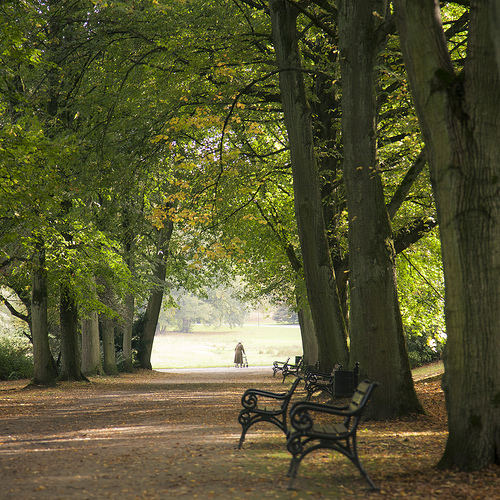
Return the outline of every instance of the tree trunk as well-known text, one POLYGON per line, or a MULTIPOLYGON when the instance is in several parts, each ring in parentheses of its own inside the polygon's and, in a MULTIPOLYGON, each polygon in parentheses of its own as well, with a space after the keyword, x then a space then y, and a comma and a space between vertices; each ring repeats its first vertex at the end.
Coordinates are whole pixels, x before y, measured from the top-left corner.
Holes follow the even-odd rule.
POLYGON ((133 323, 135 307, 135 299, 133 294, 127 294, 125 301, 125 314, 123 330, 123 345, 124 371, 129 373, 133 372, 132 343, 133 323))
MULTIPOLYGON (((125 298, 124 305, 124 310, 123 341, 122 345, 124 362, 124 371, 130 373, 133 371, 132 345, 133 327, 135 307, 135 298, 132 293, 128 293, 125 298)), ((134 275, 134 250, 135 246, 134 237, 135 233, 133 221, 130 211, 125 207, 123 211, 124 257, 131 274, 134 275)))
POLYGON ((69 289, 64 284, 61 288, 60 301, 60 317, 61 339, 61 372, 58 380, 75 381, 87 380, 81 371, 80 348, 78 334, 78 312, 76 303, 69 289))
POLYGON ((106 375, 118 375, 118 370, 116 362, 115 344, 114 339, 115 327, 113 319, 105 314, 102 314, 100 319, 103 347, 103 368, 106 375))
POLYGON ((328 246, 322 210, 317 166, 314 148, 311 115, 307 100, 301 66, 301 58, 298 47, 298 34, 296 28, 297 9, 289 3, 281 0, 269 0, 270 5, 273 36, 277 62, 280 73, 280 91, 286 126, 288 134, 293 176, 295 211, 303 259, 305 280, 309 302, 318 340, 318 355, 322 368, 330 371, 335 363, 346 364, 348 359, 347 336, 336 286, 335 276, 328 246))
POLYGON ((118 370, 116 362, 115 341, 115 325, 111 313, 116 307, 113 290, 111 286, 108 282, 103 282, 100 297, 101 302, 109 309, 109 313, 106 312, 99 315, 99 319, 103 350, 103 368, 106 375, 118 375, 118 370))
POLYGON ((342 132, 344 159, 344 174, 349 220, 350 337, 351 363, 360 362, 361 378, 367 377, 381 383, 367 412, 370 418, 383 419, 413 412, 424 412, 415 392, 407 352, 397 293, 395 255, 391 225, 385 203, 377 156, 376 129, 376 104, 374 82, 375 61, 379 44, 376 37, 377 24, 387 15, 387 2, 380 0, 357 2, 342 0, 340 4, 338 21, 339 25, 339 45, 341 57, 342 92, 342 132))
POLYGON ((99 375, 103 374, 101 358, 100 345, 99 330, 98 315, 96 311, 93 311, 89 316, 82 321, 82 371, 86 376, 95 375, 99 375))
POLYGON ((314 324, 309 310, 302 308, 298 312, 299 323, 301 332, 303 351, 304 366, 309 366, 314 367, 318 360, 318 346, 314 324))
POLYGON ((173 222, 167 221, 165 226, 158 230, 157 257, 153 277, 157 285, 155 289, 153 289, 149 298, 140 339, 138 353, 138 361, 140 366, 145 369, 152 370, 151 359, 154 337, 163 299, 166 273, 166 261, 168 253, 168 249, 173 230, 173 222))
POLYGON ((33 351, 34 373, 33 383, 37 385, 54 385, 57 377, 57 373, 49 345, 47 314, 48 295, 47 288, 47 278, 45 266, 45 250, 43 242, 37 242, 32 271, 31 321, 31 328, 33 340, 33 351))
POLYGON ((500 274, 500 132, 500 80, 495 58, 495 50, 488 30, 491 0, 471 0, 467 55, 461 75, 456 75, 448 51, 437 1, 427 0, 418 2, 398 0, 395 4, 401 43, 416 108, 428 152, 440 228, 445 284, 445 313, 448 338, 444 356, 445 372, 443 381, 448 417, 449 436, 440 466, 444 468, 457 467, 462 470, 476 470, 500 462, 500 274))

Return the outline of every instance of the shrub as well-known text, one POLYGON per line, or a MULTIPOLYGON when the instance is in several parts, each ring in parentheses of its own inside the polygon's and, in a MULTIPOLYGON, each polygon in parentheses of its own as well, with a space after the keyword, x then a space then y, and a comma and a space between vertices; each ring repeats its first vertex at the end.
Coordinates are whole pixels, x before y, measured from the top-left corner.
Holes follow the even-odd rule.
POLYGON ((11 380, 29 378, 33 377, 33 362, 30 353, 30 344, 20 338, 4 336, 0 338, 0 380, 11 380))
POLYGON ((445 342, 445 336, 439 334, 435 332, 430 333, 426 332, 417 333, 408 329, 405 333, 407 349, 411 368, 415 368, 441 359, 443 349, 445 342))

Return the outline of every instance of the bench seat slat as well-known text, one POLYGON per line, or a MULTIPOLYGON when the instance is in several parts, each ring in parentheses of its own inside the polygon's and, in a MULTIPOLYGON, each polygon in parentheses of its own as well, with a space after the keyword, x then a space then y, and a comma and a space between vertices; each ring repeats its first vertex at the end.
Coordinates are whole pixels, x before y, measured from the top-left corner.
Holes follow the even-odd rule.
POLYGON ((280 406, 259 406, 255 409, 259 412, 272 413, 274 413, 272 414, 279 413, 282 409, 282 407, 280 406))
POLYGON ((349 432, 345 425, 341 424, 330 425, 322 424, 314 424, 312 428, 312 432, 316 434, 334 435, 339 436, 337 435, 345 434, 349 432))

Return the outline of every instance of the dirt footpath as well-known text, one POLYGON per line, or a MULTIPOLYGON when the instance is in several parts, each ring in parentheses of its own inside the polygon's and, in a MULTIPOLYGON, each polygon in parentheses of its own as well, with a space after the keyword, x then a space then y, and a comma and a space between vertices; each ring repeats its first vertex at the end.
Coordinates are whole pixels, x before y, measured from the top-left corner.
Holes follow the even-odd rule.
POLYGON ((22 388, 27 382, 0 383, 0 500, 123 499, 248 499, 369 498, 495 498, 500 492, 497 468, 478 475, 443 474, 434 468, 442 452, 446 436, 446 419, 439 381, 421 382, 416 387, 430 415, 393 423, 367 423, 358 435, 361 459, 375 482, 382 487, 381 493, 368 493, 356 469, 343 457, 321 452, 311 455, 300 468, 296 491, 287 490, 288 479, 286 473, 290 458, 283 435, 267 423, 249 430, 243 450, 236 450, 241 428, 237 421, 242 392, 250 386, 279 391, 285 390, 280 379, 273 379, 270 368, 180 370, 161 372, 142 371, 113 378, 93 378, 91 383, 65 383, 50 389, 22 388))
POLYGON ((244 389, 251 386, 283 390, 283 386, 271 376, 271 369, 231 369, 223 370, 173 370, 166 373, 145 371, 115 378, 94 378, 91 383, 65 383, 56 388, 20 390, 27 381, 0 384, 0 499, 96 499, 113 498, 128 499, 197 498, 238 498, 238 491, 243 487, 248 494, 255 491, 240 481, 245 457, 235 449, 241 429, 237 421, 241 395, 244 389))

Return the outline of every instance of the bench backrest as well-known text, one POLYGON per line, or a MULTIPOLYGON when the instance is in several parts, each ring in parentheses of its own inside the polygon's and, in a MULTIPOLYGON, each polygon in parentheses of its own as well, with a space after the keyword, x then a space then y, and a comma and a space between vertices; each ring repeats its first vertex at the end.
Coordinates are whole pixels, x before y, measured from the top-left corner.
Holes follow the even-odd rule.
POLYGON ((352 397, 348 407, 348 411, 354 413, 361 415, 362 414, 367 403, 373 390, 378 384, 375 382, 370 382, 369 380, 365 380, 359 383, 352 397))
POLYGON ((279 367, 280 364, 284 366, 287 365, 290 359, 290 357, 289 356, 285 362, 275 361, 273 361, 273 366, 275 367, 279 367))

